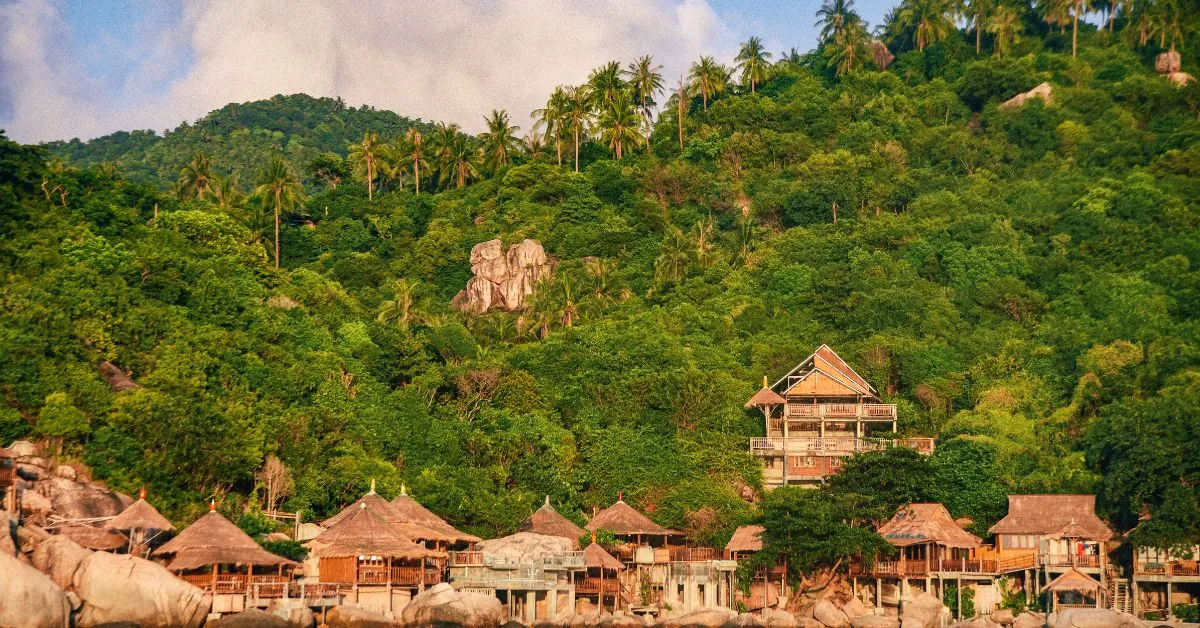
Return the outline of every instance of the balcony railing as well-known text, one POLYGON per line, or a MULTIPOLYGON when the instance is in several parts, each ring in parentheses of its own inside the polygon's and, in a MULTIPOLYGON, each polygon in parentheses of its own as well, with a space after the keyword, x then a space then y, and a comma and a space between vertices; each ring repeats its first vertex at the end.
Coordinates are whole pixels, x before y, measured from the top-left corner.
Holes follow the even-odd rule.
POLYGON ((891 421, 896 419, 896 404, 863 404, 845 403, 821 404, 787 403, 786 408, 786 415, 789 419, 820 418, 833 419, 856 419, 880 421, 891 421))
POLYGON ((1196 561, 1171 561, 1169 562, 1136 562, 1134 566, 1135 574, 1140 575, 1177 576, 1200 576, 1200 564, 1196 561))
POLYGON ((1048 566, 1053 567, 1073 567, 1096 568, 1100 567, 1100 557, 1093 555, 1047 555, 1043 556, 1043 563, 1048 566))
POLYGON ((582 552, 568 552, 544 557, 536 561, 523 563, 519 559, 503 556, 499 556, 479 551, 449 552, 449 566, 454 567, 482 566, 494 569, 516 569, 522 567, 537 566, 552 570, 584 569, 585 564, 582 552))
POLYGON ((980 573, 991 574, 997 572, 998 565, 998 561, 989 559, 945 559, 933 565, 933 569, 944 572, 967 573, 980 573))
POLYGON ((769 437, 756 437, 750 439, 750 454, 772 456, 787 453, 818 455, 848 455, 860 452, 877 451, 898 446, 909 447, 921 453, 931 453, 934 448, 934 438, 915 438, 893 439, 832 437, 823 438, 769 437))
POLYGON ((688 548, 670 548, 669 559, 672 562, 695 562, 717 560, 721 560, 725 558, 723 550, 719 550, 714 548, 700 547, 692 547, 688 548))
POLYGON ((997 573, 1003 573, 1011 571, 1034 568, 1037 563, 1037 554, 1031 551, 1025 554, 1014 556, 1010 556, 1002 558, 997 561, 997 573))

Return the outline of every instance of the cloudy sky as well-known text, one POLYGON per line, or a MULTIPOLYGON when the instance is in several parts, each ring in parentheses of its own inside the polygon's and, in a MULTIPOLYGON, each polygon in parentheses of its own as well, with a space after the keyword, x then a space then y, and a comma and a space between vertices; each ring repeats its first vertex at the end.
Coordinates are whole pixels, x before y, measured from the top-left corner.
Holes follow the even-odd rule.
MULTIPOLYGON (((227 104, 299 92, 320 96, 340 96, 352 105, 366 104, 429 120, 457 121, 470 131, 478 131, 491 108, 507 108, 517 123, 527 127, 528 112, 542 105, 553 85, 583 82, 591 68, 611 59, 625 63, 642 54, 652 54, 672 85, 697 56, 709 53, 728 63, 742 40, 751 35, 761 36, 773 53, 795 47, 805 52, 814 46, 816 0, 410 0, 320 2, 299 0, 0 0, 0 125, 11 138, 24 142, 93 137, 118 130, 151 129, 161 132, 227 104)), ((869 24, 879 23, 893 0, 857 0, 856 7, 869 24)))

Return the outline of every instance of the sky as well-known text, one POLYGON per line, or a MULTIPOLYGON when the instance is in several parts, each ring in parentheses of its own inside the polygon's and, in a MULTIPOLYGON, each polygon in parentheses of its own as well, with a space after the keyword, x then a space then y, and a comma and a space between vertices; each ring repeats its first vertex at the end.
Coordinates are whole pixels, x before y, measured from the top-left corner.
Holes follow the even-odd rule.
MULTIPOLYGON (((639 55, 652 54, 671 86, 702 53, 730 64, 740 42, 757 35, 775 55, 794 47, 804 52, 815 47, 818 0, 416 0, 318 2, 314 0, 0 0, 0 126, 10 138, 26 143, 75 138, 88 139, 120 130, 151 129, 160 133, 228 104, 302 92, 315 96, 341 97, 350 105, 366 104, 423 120, 459 122, 467 131, 481 132, 484 118, 493 108, 508 110, 515 122, 528 130, 528 112, 543 105, 554 85, 583 83, 591 69, 611 59, 626 64, 639 55)), ((857 0, 854 7, 870 25, 878 24, 896 0, 857 0)))

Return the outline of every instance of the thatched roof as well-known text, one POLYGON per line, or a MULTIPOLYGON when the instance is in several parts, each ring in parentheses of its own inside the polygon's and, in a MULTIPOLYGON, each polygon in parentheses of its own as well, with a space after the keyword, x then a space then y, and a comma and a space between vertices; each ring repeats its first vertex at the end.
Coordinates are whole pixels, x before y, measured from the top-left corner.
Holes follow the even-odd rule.
POLYGON ((1072 567, 1061 575, 1049 583, 1044 589, 1048 591, 1066 591, 1084 593, 1096 593, 1101 587, 1100 583, 1083 573, 1072 567))
POLYGON ((620 499, 616 503, 597 514, 585 527, 590 531, 607 530, 619 535, 675 535, 680 533, 661 527, 620 499))
POLYGON ((547 495, 545 503, 528 518, 518 526, 519 531, 543 535, 559 537, 570 540, 573 547, 578 547, 580 537, 587 531, 562 515, 551 505, 547 495))
POLYGON ((980 539, 962 529, 941 503, 917 503, 901 507, 894 517, 879 528, 879 534, 892 544, 899 547, 918 544, 930 543, 955 548, 971 548, 980 546, 980 539))
POLYGON ((750 409, 766 406, 780 405, 786 403, 786 400, 772 389, 768 384, 766 376, 764 376, 762 388, 751 397, 746 403, 744 407, 750 409))
POLYGON ((356 513, 365 505, 378 515, 389 521, 400 518, 389 502, 380 496, 373 489, 336 514, 319 523, 324 528, 332 528, 345 518, 356 513))
POLYGON ((599 568, 619 571, 625 569, 625 566, 618 560, 612 556, 599 545, 595 543, 591 543, 584 551, 584 557, 586 568, 599 568))
POLYGON ((1073 519, 1057 531, 1049 536, 1055 539, 1092 539, 1092 533, 1077 523, 1073 519))
POLYGON ((763 544, 761 535, 764 531, 764 527, 760 525, 745 525, 737 528, 730 540, 725 547, 726 550, 732 552, 754 552, 761 551, 763 544))
POLYGON ((175 531, 175 527, 158 511, 143 498, 139 498, 118 515, 104 524, 105 528, 111 530, 129 530, 138 529, 145 530, 149 529, 161 531, 175 531))
POLYGON ((82 547, 93 550, 102 551, 109 551, 118 549, 127 545, 127 540, 117 533, 101 528, 88 525, 71 525, 59 528, 59 534, 72 540, 82 547))
POLYGON ((217 564, 231 564, 238 565, 251 564, 268 566, 293 565, 298 563, 266 551, 248 535, 213 509, 152 553, 156 556, 173 557, 167 568, 173 571, 191 570, 217 564))
POLYGON ((444 538, 426 538, 410 535, 414 538, 420 538, 424 540, 440 540, 451 539, 451 542, 462 542, 475 543, 481 541, 479 537, 457 530, 443 519, 422 506, 413 498, 407 494, 407 490, 402 486, 401 493, 390 504, 397 518, 391 521, 399 523, 417 524, 435 533, 439 534, 444 538))
POLYGON ((377 512, 363 502, 355 511, 340 517, 339 521, 312 541, 315 549, 312 554, 320 558, 328 558, 367 555, 397 558, 406 560, 441 555, 418 545, 403 535, 377 512))
POLYGON ((1010 495, 1007 515, 988 531, 993 534, 1053 535, 1072 525, 1074 531, 1083 533, 1079 538, 1103 541, 1112 537, 1112 531, 1095 513, 1095 495, 1010 495))
POLYGON ((521 563, 534 563, 546 557, 559 556, 574 550, 575 544, 571 541, 560 536, 546 535, 528 532, 519 532, 508 536, 484 541, 478 544, 477 549, 487 554, 515 560, 521 563))

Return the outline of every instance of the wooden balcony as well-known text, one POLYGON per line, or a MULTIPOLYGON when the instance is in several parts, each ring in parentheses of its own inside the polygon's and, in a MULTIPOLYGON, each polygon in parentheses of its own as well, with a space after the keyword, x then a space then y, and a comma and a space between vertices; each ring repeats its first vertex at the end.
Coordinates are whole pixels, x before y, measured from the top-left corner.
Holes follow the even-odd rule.
POLYGON ((894 421, 896 417, 896 404, 866 404, 844 403, 822 404, 800 403, 787 403, 785 413, 788 419, 830 419, 876 421, 894 421))
POLYGON ((669 562, 697 562, 717 560, 722 560, 727 558, 723 549, 719 549, 703 547, 686 547, 682 548, 670 548, 669 553, 669 562))
POLYGON ((1182 561, 1156 562, 1134 562, 1134 575, 1164 576, 1200 577, 1200 561, 1182 561))
POLYGON ((442 580, 441 574, 438 570, 426 568, 423 581, 420 567, 398 566, 391 566, 390 580, 387 566, 359 565, 357 584, 371 584, 384 585, 389 584, 404 586, 416 586, 422 583, 429 584, 436 584, 442 580))
POLYGON ((1074 567, 1081 568, 1100 568, 1100 557, 1095 555, 1081 555, 1071 554, 1069 555, 1043 555, 1042 560, 1043 564, 1049 567, 1060 568, 1074 567))
POLYGON ((484 563, 484 553, 481 551, 452 551, 448 553, 449 566, 453 567, 460 566, 482 566, 484 563))
POLYGON ((817 438, 791 437, 787 438, 773 436, 750 438, 750 453, 754 455, 767 456, 780 456, 785 454, 808 455, 851 455, 855 453, 881 450, 899 446, 911 448, 923 454, 933 453, 934 447, 934 438, 877 439, 872 438, 835 437, 817 438))
POLYGON ((1026 553, 1013 556, 1006 556, 1002 557, 997 560, 997 573, 1004 573, 1021 570, 1035 568, 1037 565, 1037 555, 1035 551, 1030 551, 1026 553))
MULTIPOLYGON (((245 574, 219 574, 214 581, 212 574, 179 574, 178 578, 203 590, 223 594, 243 594, 250 593, 255 589, 264 589, 268 591, 278 590, 281 596, 285 587, 293 582, 290 577, 273 575, 261 575, 249 576, 245 574)), ((264 595, 260 597, 269 597, 269 595, 264 595)))
POLYGON ((577 594, 587 594, 592 595, 601 593, 602 588, 606 595, 612 595, 620 592, 621 589, 620 582, 614 578, 587 577, 575 581, 575 590, 577 594))

